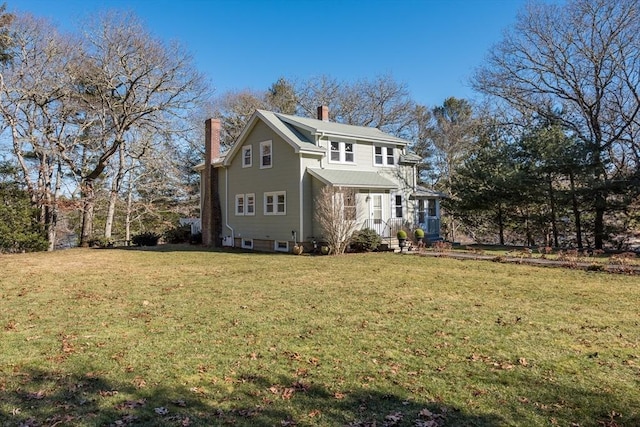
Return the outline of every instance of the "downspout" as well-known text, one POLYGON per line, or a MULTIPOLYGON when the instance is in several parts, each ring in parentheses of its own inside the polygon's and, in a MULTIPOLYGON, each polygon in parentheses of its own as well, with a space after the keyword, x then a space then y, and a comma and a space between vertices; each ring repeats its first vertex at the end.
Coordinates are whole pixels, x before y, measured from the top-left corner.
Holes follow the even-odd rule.
POLYGON ((230 226, 229 222, 228 207, 228 169, 229 168, 225 167, 225 224, 227 228, 231 230, 232 244, 233 247, 235 247, 235 233, 234 229, 230 226))
POLYGON ((299 213, 300 211, 299 234, 300 238, 304 241, 304 233, 303 229, 304 225, 304 176, 305 169, 302 160, 303 158, 300 152, 300 166, 299 189, 299 213))

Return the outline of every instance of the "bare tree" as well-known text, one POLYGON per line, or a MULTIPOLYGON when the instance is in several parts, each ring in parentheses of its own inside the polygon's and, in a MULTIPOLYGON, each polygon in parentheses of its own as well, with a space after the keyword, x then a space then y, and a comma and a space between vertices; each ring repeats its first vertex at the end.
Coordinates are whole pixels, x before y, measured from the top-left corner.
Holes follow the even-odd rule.
POLYGON ((315 218, 323 233, 323 238, 327 243, 330 249, 330 253, 336 255, 343 254, 348 247, 351 238, 353 234, 358 228, 358 224, 356 220, 356 194, 353 188, 348 188, 329 186, 324 186, 315 200, 316 211, 315 212, 315 218))
POLYGON ((336 112, 339 111, 339 101, 340 93, 343 89, 343 84, 339 82, 334 78, 326 75, 320 75, 298 83, 295 86, 298 103, 298 116, 316 117, 318 106, 323 105, 328 106, 329 110, 329 120, 336 121, 336 112))
POLYGON ((225 148, 229 147, 234 143, 253 114, 258 109, 265 109, 267 106, 264 93, 248 90, 238 91, 231 91, 224 94, 214 100, 214 117, 219 117, 222 123, 221 130, 221 146, 225 148))
POLYGON ((56 237, 56 224, 58 212, 58 202, 64 171, 60 156, 60 144, 67 139, 70 118, 75 112, 70 108, 69 83, 67 62, 73 53, 73 42, 68 38, 62 37, 48 22, 25 15, 16 18, 11 27, 12 38, 11 61, 5 63, 2 72, 3 78, 0 82, 0 113, 11 134, 13 153, 20 167, 26 187, 33 203, 40 213, 40 221, 47 231, 50 251, 54 248, 56 237))
POLYGON ((84 205, 81 238, 81 245, 86 246, 93 232, 94 182, 99 178, 130 132, 136 129, 152 132, 157 131, 177 130, 178 118, 184 115, 198 103, 205 89, 201 74, 193 69, 190 56, 178 45, 167 46, 152 38, 133 15, 106 14, 87 26, 80 57, 71 65, 77 92, 77 106, 83 124, 91 126, 91 132, 84 145, 86 162, 81 164, 71 157, 65 156, 68 166, 81 181, 81 192, 84 205))
POLYGON ((500 44, 493 48, 485 65, 477 71, 473 84, 475 89, 485 94, 499 98, 517 110, 527 115, 533 112, 550 120, 556 120, 585 144, 592 173, 591 198, 593 202, 595 247, 602 248, 605 237, 605 215, 608 211, 608 198, 619 181, 623 179, 621 165, 626 164, 633 170, 638 168, 638 118, 640 114, 640 45, 637 38, 640 33, 640 0, 570 0, 561 5, 536 3, 529 4, 518 17, 517 23, 500 44))

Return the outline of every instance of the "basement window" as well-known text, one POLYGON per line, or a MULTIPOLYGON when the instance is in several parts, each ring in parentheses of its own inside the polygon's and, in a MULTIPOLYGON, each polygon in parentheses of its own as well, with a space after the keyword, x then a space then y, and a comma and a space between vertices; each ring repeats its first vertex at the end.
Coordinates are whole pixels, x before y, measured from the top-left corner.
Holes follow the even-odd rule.
POLYGON ((287 241, 275 241, 274 245, 274 249, 275 251, 284 252, 288 252, 289 250, 289 242, 287 241))

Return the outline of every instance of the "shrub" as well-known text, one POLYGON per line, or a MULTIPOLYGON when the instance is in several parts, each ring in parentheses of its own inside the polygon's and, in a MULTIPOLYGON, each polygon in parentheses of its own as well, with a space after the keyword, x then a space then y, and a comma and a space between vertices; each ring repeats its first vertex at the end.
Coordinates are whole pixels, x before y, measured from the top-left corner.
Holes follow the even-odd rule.
POLYGON ((132 237, 132 244, 139 246, 157 246, 160 236, 161 235, 151 232, 143 232, 132 237))
POLYGON ((185 243, 190 241, 191 235, 191 225, 185 225, 183 226, 175 227, 168 230, 164 233, 165 241, 172 244, 185 243))
POLYGON ((417 228, 414 232, 414 235, 416 239, 423 239, 425 235, 423 230, 421 228, 417 228))
POLYGON ((406 231, 405 231, 401 229, 397 233, 397 239, 400 240, 405 240, 407 239, 407 235, 406 231))
POLYGON ((197 233, 190 236, 190 243, 193 244, 201 244, 202 242, 202 233, 200 232, 197 233))
POLYGON ((381 237, 372 229, 367 228, 362 230, 356 231, 352 236, 351 240, 350 247, 353 251, 360 252, 368 252, 376 250, 380 245, 382 241, 381 237))
POLYGON ((103 237, 99 237, 101 238, 96 238, 89 240, 89 247, 105 248, 109 247, 113 245, 113 243, 109 238, 103 237))

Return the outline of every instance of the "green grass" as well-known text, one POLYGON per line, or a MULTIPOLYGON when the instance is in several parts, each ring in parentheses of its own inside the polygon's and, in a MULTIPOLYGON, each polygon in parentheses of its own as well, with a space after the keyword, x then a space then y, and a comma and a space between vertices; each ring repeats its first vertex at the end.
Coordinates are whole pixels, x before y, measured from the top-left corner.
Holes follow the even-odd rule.
POLYGON ((632 426, 640 424, 640 287, 638 277, 611 274, 383 253, 322 257, 207 251, 192 247, 167 246, 149 250, 76 250, 0 257, 0 425, 141 425, 354 426, 529 425, 632 426))

